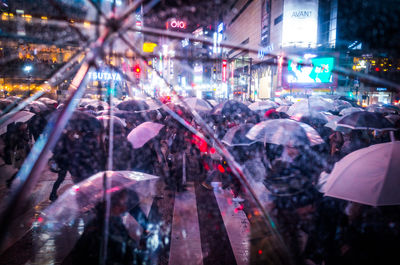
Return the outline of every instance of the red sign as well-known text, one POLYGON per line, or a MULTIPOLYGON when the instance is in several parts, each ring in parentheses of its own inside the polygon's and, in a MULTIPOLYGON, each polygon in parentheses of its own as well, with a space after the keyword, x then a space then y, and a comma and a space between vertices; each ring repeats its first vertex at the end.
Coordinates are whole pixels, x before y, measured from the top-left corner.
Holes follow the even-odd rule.
POLYGON ((172 20, 168 22, 167 22, 166 26, 167 30, 168 28, 177 29, 186 29, 186 22, 181 20, 172 20))
POLYGON ((222 82, 226 82, 227 78, 227 60, 223 60, 222 63, 222 82))

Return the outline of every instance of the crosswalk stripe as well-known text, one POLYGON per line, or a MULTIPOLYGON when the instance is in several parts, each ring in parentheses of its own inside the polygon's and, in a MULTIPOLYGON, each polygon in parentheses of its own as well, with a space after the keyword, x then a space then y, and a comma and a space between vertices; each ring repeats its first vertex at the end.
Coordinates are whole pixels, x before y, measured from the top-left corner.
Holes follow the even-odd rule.
POLYGON ((249 263, 249 251, 250 247, 249 244, 250 224, 247 218, 245 213, 240 208, 238 204, 232 203, 232 196, 230 192, 222 189, 220 183, 213 182, 211 186, 214 186, 214 194, 216 198, 220 212, 221 212, 225 227, 227 231, 229 238, 235 257, 236 261, 238 265, 247 264, 249 263))
POLYGON ((203 264, 203 260, 200 236, 198 217, 196 203, 196 199, 193 182, 187 182, 187 192, 176 194, 174 207, 172 227, 169 264, 180 265, 203 264))

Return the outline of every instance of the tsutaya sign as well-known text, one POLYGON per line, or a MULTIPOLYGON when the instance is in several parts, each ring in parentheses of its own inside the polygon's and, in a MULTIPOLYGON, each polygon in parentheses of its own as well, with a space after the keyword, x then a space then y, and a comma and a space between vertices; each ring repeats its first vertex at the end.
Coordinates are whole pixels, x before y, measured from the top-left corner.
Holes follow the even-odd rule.
POLYGON ((292 46, 308 48, 312 48, 316 47, 317 41, 318 10, 318 0, 285 0, 284 5, 283 17, 282 38, 282 46, 287 47, 292 46))
POLYGON ((106 81, 122 81, 121 76, 119 73, 114 73, 106 71, 102 71, 98 72, 89 72, 89 78, 93 80, 106 81))

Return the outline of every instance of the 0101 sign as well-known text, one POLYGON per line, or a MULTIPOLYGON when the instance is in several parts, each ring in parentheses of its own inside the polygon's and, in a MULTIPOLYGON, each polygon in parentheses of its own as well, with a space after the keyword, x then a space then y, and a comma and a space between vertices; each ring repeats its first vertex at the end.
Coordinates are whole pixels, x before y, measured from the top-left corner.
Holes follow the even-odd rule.
POLYGON ((169 29, 167 28, 178 29, 186 29, 186 22, 182 20, 172 20, 166 23, 166 28, 169 29))

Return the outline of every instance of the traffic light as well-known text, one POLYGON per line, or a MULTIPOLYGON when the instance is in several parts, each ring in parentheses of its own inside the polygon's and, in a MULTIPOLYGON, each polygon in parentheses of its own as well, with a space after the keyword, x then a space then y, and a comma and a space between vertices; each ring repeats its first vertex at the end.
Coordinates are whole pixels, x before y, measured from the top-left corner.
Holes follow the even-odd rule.
POLYGON ((140 77, 141 69, 139 64, 136 64, 133 69, 133 71, 135 74, 138 79, 140 77))

